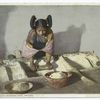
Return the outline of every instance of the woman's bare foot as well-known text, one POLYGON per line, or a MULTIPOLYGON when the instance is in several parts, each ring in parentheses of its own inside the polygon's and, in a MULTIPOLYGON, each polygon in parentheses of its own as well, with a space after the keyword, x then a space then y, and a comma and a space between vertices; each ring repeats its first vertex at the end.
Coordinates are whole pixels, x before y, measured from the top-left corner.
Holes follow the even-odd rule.
POLYGON ((32 64, 31 62, 30 67, 32 70, 32 71, 36 72, 34 71, 37 71, 37 67, 33 62, 32 64))

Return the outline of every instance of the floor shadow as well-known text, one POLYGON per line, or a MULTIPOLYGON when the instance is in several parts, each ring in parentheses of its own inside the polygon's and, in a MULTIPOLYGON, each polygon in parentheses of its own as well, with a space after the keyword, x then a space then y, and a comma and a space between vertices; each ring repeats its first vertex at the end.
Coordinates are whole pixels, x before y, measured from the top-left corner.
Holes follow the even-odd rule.
POLYGON ((78 81, 80 81, 80 79, 79 75, 75 74, 77 73, 72 72, 72 75, 69 79, 68 85, 70 85, 76 83, 78 81))
POLYGON ((67 31, 63 32, 59 32, 54 34, 54 54, 59 54, 67 53, 71 52, 69 53, 74 52, 78 52, 80 50, 81 38, 83 33, 86 29, 86 28, 85 24, 83 24, 79 27, 75 27, 77 26, 72 25, 68 27, 67 31))
POLYGON ((29 67, 30 66, 26 66, 28 65, 23 62, 20 62, 21 66, 25 72, 28 77, 38 77, 39 75, 35 72, 32 71, 29 67))
MULTIPOLYGON (((70 65, 74 68, 79 69, 77 70, 84 69, 83 66, 82 66, 74 61, 73 61, 66 57, 65 59, 69 65, 70 65)), ((88 78, 94 81, 95 82, 97 81, 91 77, 88 73, 84 72, 82 72, 82 76, 83 75, 88 78)), ((80 71, 80 73, 81 73, 81 72, 80 71)))
MULTIPOLYGON (((1 7, 0 5, 0 59, 4 59, 6 55, 6 48, 5 37, 6 25, 9 17, 9 13, 14 10, 15 10, 15 6, 6 6, 2 5, 1 7)), ((10 33, 9 32, 9 34, 10 34, 10 33)))
POLYGON ((82 76, 83 75, 89 79, 95 82, 95 83, 99 83, 88 73, 90 72, 84 72, 86 71, 82 72, 82 76))
POLYGON ((33 83, 33 87, 30 91, 30 93, 34 91, 44 87, 45 85, 43 83, 37 82, 30 82, 33 83))

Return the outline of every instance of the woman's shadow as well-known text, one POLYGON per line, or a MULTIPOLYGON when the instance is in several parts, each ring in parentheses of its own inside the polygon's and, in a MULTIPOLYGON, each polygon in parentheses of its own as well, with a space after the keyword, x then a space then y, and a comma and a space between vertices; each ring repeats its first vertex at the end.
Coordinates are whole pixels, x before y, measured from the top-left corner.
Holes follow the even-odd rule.
MULTIPOLYGON (((5 37, 6 25, 8 21, 9 15, 9 13, 15 9, 15 6, 0 6, 0 59, 4 59, 6 55, 7 47, 6 49, 5 37)), ((9 32, 9 34, 10 34, 10 33, 9 32)), ((8 41, 9 41, 9 40, 8 39, 8 41)))
POLYGON ((63 32, 59 32, 54 34, 54 53, 55 55, 60 54, 67 53, 78 52, 80 50, 81 40, 82 34, 85 32, 86 28, 85 24, 83 24, 79 27, 75 27, 77 26, 72 25, 68 27, 67 31, 63 32))

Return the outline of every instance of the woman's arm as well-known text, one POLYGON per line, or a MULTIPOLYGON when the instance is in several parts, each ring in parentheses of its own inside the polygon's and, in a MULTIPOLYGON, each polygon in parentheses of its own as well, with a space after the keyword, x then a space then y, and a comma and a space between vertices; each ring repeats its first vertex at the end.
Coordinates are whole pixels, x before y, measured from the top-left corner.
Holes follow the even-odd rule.
POLYGON ((35 33, 35 30, 31 30, 28 35, 26 40, 26 44, 31 48, 33 47, 33 37, 35 33))
POLYGON ((48 42, 53 42, 54 40, 54 35, 52 30, 51 29, 48 31, 47 42, 46 44, 50 43, 48 42))
POLYGON ((53 52, 54 42, 53 44, 54 40, 54 36, 51 30, 51 33, 48 34, 48 39, 46 45, 42 50, 43 51, 50 54, 53 52))

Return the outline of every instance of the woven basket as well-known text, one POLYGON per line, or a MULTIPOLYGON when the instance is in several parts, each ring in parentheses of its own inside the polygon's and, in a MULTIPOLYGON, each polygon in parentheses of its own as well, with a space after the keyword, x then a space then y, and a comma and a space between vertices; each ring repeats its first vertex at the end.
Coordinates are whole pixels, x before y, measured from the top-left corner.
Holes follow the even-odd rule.
POLYGON ((9 92, 7 93, 16 94, 22 94, 26 93, 32 89, 33 87, 33 83, 32 83, 28 81, 14 81, 16 82, 12 82, 5 85, 5 89, 9 92), (14 86, 14 84, 19 84, 19 82, 22 86, 24 84, 28 85, 28 88, 26 89, 25 90, 23 86, 23 90, 17 90, 19 89, 21 88, 16 89, 16 90, 13 90, 14 86))
POLYGON ((68 84, 69 78, 73 75, 71 73, 69 74, 66 72, 61 72, 67 75, 65 76, 67 77, 65 77, 61 79, 53 79, 49 77, 52 73, 55 73, 53 72, 49 72, 45 74, 45 77, 49 86, 55 88, 61 88, 67 86, 68 84))

